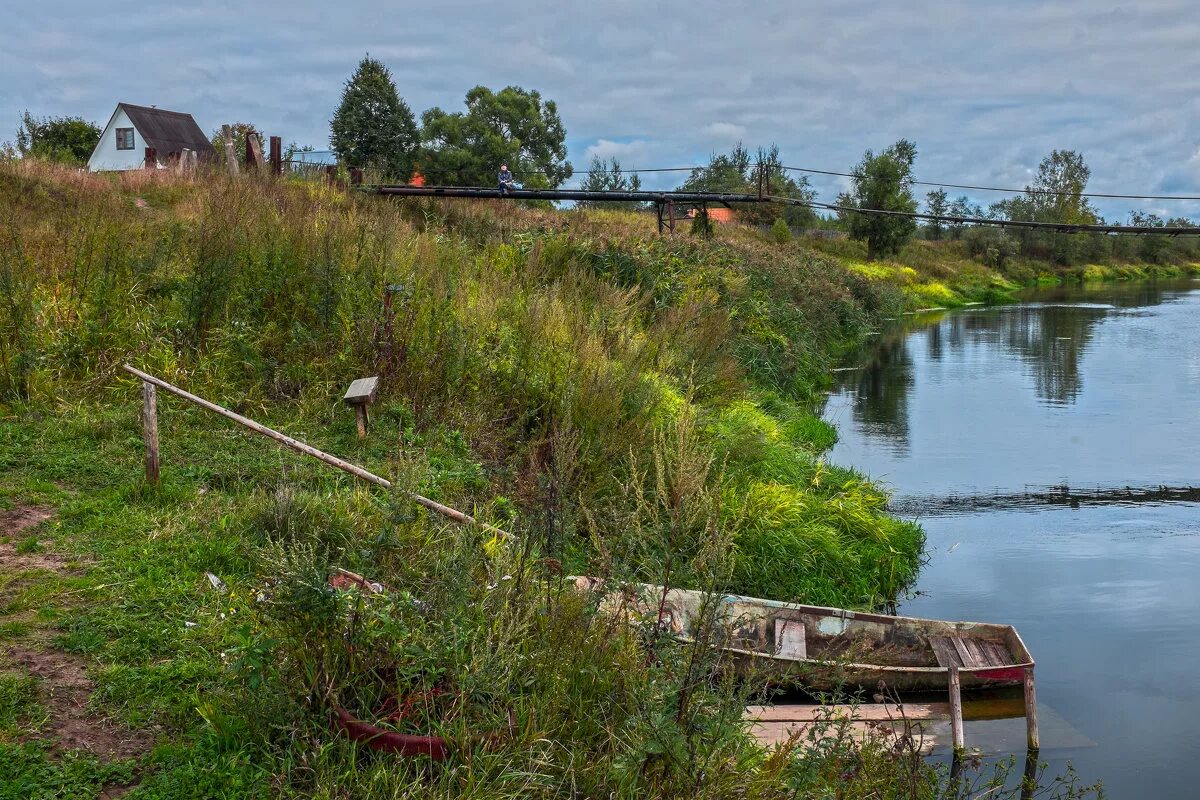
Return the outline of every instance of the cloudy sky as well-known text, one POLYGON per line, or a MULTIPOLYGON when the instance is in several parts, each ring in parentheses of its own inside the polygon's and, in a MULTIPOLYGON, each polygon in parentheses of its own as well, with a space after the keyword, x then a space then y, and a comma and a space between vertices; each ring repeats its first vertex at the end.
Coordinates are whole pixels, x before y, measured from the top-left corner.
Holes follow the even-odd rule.
MULTIPOLYGON (((709 0, 668 3, 626 0, 495 2, 304 2, 193 0, 179 5, 50 0, 12 4, 0 29, 0 140, 11 138, 24 108, 38 115, 82 115, 103 125, 118 100, 191 112, 206 131, 231 121, 246 121, 287 141, 327 148, 328 122, 346 79, 366 51, 389 65, 402 95, 417 114, 434 105, 456 111, 472 85, 534 87, 559 103, 573 163, 582 169, 593 154, 618 157, 626 167, 690 166, 742 139, 749 146, 778 142, 786 164, 844 171, 868 148, 881 149, 902 136, 918 144, 917 174, 925 180, 1021 187, 1053 147, 1081 150, 1092 169, 1091 191, 1200 195, 1200 24, 1195 0, 1008 2, 716 2, 709 0)), ((1109 219, 1124 218, 1131 207, 1200 216, 1200 203, 1113 201, 1099 204, 1109 219)), ((839 188, 835 179, 813 179, 822 199, 832 200, 839 188)), ((675 178, 647 176, 646 186, 667 187, 675 178)))

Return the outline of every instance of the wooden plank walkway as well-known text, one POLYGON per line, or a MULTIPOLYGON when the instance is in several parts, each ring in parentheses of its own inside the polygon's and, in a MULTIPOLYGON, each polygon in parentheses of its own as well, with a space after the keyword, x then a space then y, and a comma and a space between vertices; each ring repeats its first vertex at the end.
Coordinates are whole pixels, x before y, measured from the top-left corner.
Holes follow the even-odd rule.
MULTIPOLYGON (((803 704, 747 707, 744 717, 749 731, 762 745, 773 746, 786 744, 795 736, 795 747, 812 747, 809 736, 825 726, 827 732, 822 738, 833 735, 843 725, 848 725, 848 734, 858 742, 875 735, 893 747, 907 734, 912 737, 912 746, 925 754, 951 750, 950 703, 865 703, 857 705, 823 705, 803 704)), ((998 700, 983 700, 964 703, 964 715, 970 728, 969 746, 985 754, 1015 753, 1024 750, 1024 702, 1018 697, 998 700)), ((1094 747, 1094 742, 1082 734, 1060 715, 1043 704, 1040 708, 1043 750, 1094 747)))
POLYGON ((932 752, 932 739, 926 747, 925 742, 935 720, 950 720, 950 708, 948 703, 882 703, 853 705, 797 705, 749 706, 743 718, 749 722, 749 732, 761 743, 768 746, 785 744, 792 740, 799 746, 807 746, 810 732, 820 731, 821 726, 827 726, 831 733, 848 723, 850 736, 861 742, 870 735, 881 736, 892 746, 907 732, 921 752, 932 752))

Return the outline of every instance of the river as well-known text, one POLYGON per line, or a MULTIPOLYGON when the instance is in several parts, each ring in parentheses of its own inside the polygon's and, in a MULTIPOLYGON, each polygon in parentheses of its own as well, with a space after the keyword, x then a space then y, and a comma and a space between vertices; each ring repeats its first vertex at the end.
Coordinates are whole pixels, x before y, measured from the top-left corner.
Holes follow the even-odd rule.
MULTIPOLYGON (((828 399, 824 415, 841 434, 829 460, 858 469, 892 487, 896 512, 919 520, 927 533, 927 564, 899 611, 907 615, 1015 624, 1037 662, 1038 701, 1044 712, 1041 756, 1056 772, 1071 762, 1084 782, 1101 780, 1109 798, 1192 798, 1200 795, 1200 741, 1192 715, 1200 710, 1200 503, 1200 418, 1200 280, 1033 290, 1017 304, 902 317, 844 370, 828 399)), ((966 744, 1023 756, 1024 720, 966 723, 966 744)))

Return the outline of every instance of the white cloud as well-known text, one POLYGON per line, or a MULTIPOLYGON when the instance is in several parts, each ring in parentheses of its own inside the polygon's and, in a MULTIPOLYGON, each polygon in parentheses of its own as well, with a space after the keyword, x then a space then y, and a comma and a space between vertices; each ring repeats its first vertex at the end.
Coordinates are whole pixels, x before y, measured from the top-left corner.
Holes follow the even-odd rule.
POLYGON ((614 158, 633 167, 644 167, 652 165, 639 163, 646 157, 649 149, 647 141, 639 139, 627 142, 621 142, 602 138, 586 148, 581 164, 588 164, 594 156, 604 160, 614 158))
POLYGON ((747 126, 725 122, 715 122, 705 126, 704 131, 714 139, 723 143, 732 143, 743 139, 747 133, 747 126))

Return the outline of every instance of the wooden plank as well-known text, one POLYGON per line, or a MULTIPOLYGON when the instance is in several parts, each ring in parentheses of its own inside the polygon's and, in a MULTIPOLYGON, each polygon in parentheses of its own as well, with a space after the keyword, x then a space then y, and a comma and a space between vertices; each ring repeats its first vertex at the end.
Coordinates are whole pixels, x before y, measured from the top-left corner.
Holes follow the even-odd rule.
POLYGON ((353 405, 370 403, 374 401, 378 390, 379 376, 374 376, 365 378, 355 379, 347 390, 343 398, 345 403, 353 405))
POLYGON ((974 667, 983 666, 972 655, 968 649, 965 642, 961 636, 950 636, 948 638, 957 651, 962 663, 963 667, 974 667))
POLYGON ((970 654, 972 661, 972 666, 982 667, 987 665, 988 661, 982 650, 979 642, 971 638, 963 637, 962 641, 970 654))
POLYGON ((929 641, 935 653, 939 666, 946 667, 963 666, 963 662, 948 637, 936 636, 930 636, 929 641))
POLYGON ((805 625, 801 622, 792 620, 775 619, 775 645, 776 655, 786 658, 807 659, 806 650, 805 625))
POLYGON ((949 703, 865 703, 860 705, 844 704, 827 705, 807 704, 792 704, 768 706, 747 706, 743 719, 767 722, 807 722, 830 717, 850 718, 856 721, 927 720, 948 719, 950 715, 949 703))
MULTIPOLYGON (((813 730, 815 723, 791 722, 763 722, 750 725, 748 731, 761 745, 774 746, 791 742, 800 747, 808 747, 819 744, 822 739, 841 735, 841 730, 830 730, 821 735, 820 729, 813 730), (815 741, 808 741, 811 735, 815 741)), ((904 735, 911 735, 918 750, 926 754, 932 751, 937 741, 926 728, 934 723, 923 722, 887 724, 889 723, 850 722, 849 733, 855 741, 862 742, 870 738, 881 738, 888 742, 893 742, 904 735)))
POLYGON ((1003 644, 991 641, 980 642, 983 647, 988 666, 1004 666, 1013 664, 1013 659, 1011 655, 1003 644))

